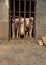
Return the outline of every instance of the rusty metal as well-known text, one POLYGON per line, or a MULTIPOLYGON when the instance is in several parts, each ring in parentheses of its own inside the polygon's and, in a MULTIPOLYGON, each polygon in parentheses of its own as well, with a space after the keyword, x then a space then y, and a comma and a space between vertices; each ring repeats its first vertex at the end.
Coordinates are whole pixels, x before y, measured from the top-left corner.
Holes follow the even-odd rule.
MULTIPOLYGON (((15 13, 19 13, 19 11, 15 11, 15 13)), ((24 13, 23 11, 20 11, 20 13, 24 13)), ((14 11, 11 11, 11 13, 14 13, 14 11)), ((26 13, 25 14, 30 12, 27 12, 29 11, 25 12, 26 13)), ((31 12, 30 14, 33 13, 35 12, 31 12)))
POLYGON ((9 41, 11 38, 11 18, 10 15, 11 17, 10 11, 11 7, 10 4, 10 0, 9 1, 9 32, 8 37, 9 35, 9 41))
MULTIPOLYGON (((30 33, 30 25, 31 17, 31 13, 34 13, 34 17, 33 26, 33 37, 36 38, 36 4, 37 0, 13 0, 13 11, 11 11, 11 3, 10 5, 11 1, 10 3, 11 0, 9 0, 9 35, 8 33, 9 37, 9 41, 11 38, 11 33, 12 35, 11 28, 11 16, 14 20, 14 24, 15 22, 15 18, 18 17, 19 19, 19 23, 20 21, 20 13, 24 13, 24 31, 25 33, 26 21, 26 14, 29 13, 29 35, 30 33), (15 1, 18 1, 19 2, 18 6, 19 4, 19 10, 17 11, 15 11, 15 1), (20 4, 21 1, 24 1, 24 11, 21 11, 20 8, 21 5, 20 4), (26 12, 26 1, 29 1, 30 2, 29 7, 29 11, 26 12), (34 1, 34 12, 31 11, 31 2, 34 1), (19 16, 16 16, 15 13, 19 13, 19 16), (10 14, 13 13, 13 16, 10 14)), ((20 36, 20 23, 19 25, 19 38, 20 36)), ((14 37, 15 35, 15 23, 14 25, 14 37)), ((24 37, 25 39, 25 35, 24 33, 24 37)))
MULTIPOLYGON (((19 16, 15 16, 16 19, 16 17, 19 18, 19 16)), ((9 16, 12 17, 13 19, 13 16, 9 16)))
MULTIPOLYGON (((25 17, 26 19, 26 0, 24 0, 24 33, 25 31, 26 21, 25 17)), ((24 34, 24 39, 25 37, 25 32, 24 34)))
POLYGON ((19 1, 19 39, 20 37, 20 0, 19 1))
POLYGON ((29 12, 29 36, 30 38, 30 33, 31 21, 31 0, 30 1, 29 12))
POLYGON ((37 0, 35 0, 34 3, 34 22, 33 27, 34 25, 33 32, 33 37, 36 38, 36 8, 37 0))
POLYGON ((13 0, 13 13, 14 25, 14 39, 16 37, 15 34, 15 0, 13 0))

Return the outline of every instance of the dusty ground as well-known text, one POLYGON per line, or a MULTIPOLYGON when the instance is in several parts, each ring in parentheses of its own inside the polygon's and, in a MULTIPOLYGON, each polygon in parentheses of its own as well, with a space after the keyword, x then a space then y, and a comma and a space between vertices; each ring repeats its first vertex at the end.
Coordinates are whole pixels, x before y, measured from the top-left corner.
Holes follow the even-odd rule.
POLYGON ((46 65, 46 48, 44 46, 40 46, 37 44, 36 43, 33 39, 33 42, 31 39, 30 41, 28 40, 29 41, 25 40, 25 41, 20 40, 16 41, 18 40, 14 41, 15 40, 10 41, 10 43, 7 43, 7 41, 3 42, 5 41, 2 42, 0 39, 0 43, 3 43, 1 44, 0 45, 0 65, 46 65), (4 45, 4 43, 5 43, 5 44, 4 45))

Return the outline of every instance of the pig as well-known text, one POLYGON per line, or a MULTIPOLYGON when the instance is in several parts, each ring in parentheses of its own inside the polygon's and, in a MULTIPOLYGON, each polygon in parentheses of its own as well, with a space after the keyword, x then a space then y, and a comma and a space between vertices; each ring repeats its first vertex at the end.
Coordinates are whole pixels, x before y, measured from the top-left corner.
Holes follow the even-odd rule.
POLYGON ((12 17, 12 23, 13 21, 12 25, 12 29, 13 35, 12 33, 14 39, 17 34, 17 39, 18 37, 19 30, 18 32, 19 24, 19 18, 16 18, 14 23, 14 19, 12 17))
POLYGON ((25 34, 27 38, 28 34, 31 38, 32 28, 33 30, 33 24, 32 26, 33 22, 33 17, 30 18, 31 21, 29 21, 29 18, 26 18, 26 27, 25 34), (30 33, 29 30, 29 26, 30 24, 30 33), (31 23, 29 23, 29 22, 30 22, 31 23))
POLYGON ((33 22, 33 17, 30 18, 32 20, 30 21, 30 32, 29 32, 29 18, 25 18, 26 21, 24 21, 24 18, 23 17, 17 18, 15 19, 15 23, 14 23, 14 19, 11 20, 13 21, 13 37, 14 37, 15 33, 17 34, 17 39, 19 35, 19 30, 20 30, 20 35, 22 35, 23 36, 25 32, 25 35, 27 37, 28 36, 28 33, 31 38, 32 29, 33 28, 32 22, 33 22), (24 30, 24 22, 26 22, 25 26, 26 25, 24 30), (21 25, 19 26, 19 24, 21 25), (19 27, 21 28, 19 29, 19 27), (15 30, 14 30, 15 29, 15 30), (14 32, 15 31, 15 32, 14 32))
POLYGON ((13 39, 15 35, 16 32, 17 37, 18 39, 19 35, 24 35, 24 18, 20 17, 21 18, 16 18, 14 23, 14 19, 12 17, 13 25, 12 23, 13 33, 13 39), (20 24, 20 25, 19 26, 19 24, 20 24))
POLYGON ((20 35, 24 35, 24 18, 21 17, 20 20, 21 25, 20 26, 20 35))
POLYGON ((20 29, 20 35, 24 35, 25 32, 25 35, 27 37, 29 33, 30 38, 31 36, 33 25, 32 26, 33 23, 33 17, 30 18, 31 20, 30 23, 30 33, 29 30, 29 18, 27 18, 25 18, 26 21, 24 21, 24 17, 23 19, 21 16, 20 21, 21 22, 20 29), (24 22, 26 22, 25 27, 25 29, 24 28, 24 22), (23 31, 26 30, 24 31, 26 32, 23 31))

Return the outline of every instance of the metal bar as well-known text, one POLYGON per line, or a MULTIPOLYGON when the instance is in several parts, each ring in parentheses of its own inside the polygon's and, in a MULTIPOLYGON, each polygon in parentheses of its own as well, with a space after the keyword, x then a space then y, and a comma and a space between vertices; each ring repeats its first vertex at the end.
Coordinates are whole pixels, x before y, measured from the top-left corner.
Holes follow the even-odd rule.
MULTIPOLYGON (((13 13, 19 13, 19 11, 14 11, 16 12, 12 11, 10 12, 13 13)), ((23 11, 20 11, 20 13, 24 13, 23 11)), ((30 12, 28 11, 27 13, 26 11, 25 14, 30 12)), ((29 14, 34 13, 36 12, 32 12, 29 14)))
POLYGON ((35 11, 34 16, 34 28, 33 33, 33 37, 36 38, 36 5, 37 1, 35 0, 34 3, 34 13, 35 11))
POLYGON ((26 0, 24 0, 24 39, 25 37, 25 32, 26 22, 26 18, 25 20, 26 16, 26 0))
POLYGON ((20 0, 19 1, 19 39, 20 37, 20 0))
MULTIPOLYGON (((16 17, 19 18, 19 16, 15 16, 16 19, 16 17)), ((9 16, 12 18, 13 18, 13 16, 9 16)))
POLYGON ((13 9, 14 13, 13 13, 14 25, 14 32, 13 30, 14 34, 14 39, 15 37, 15 0, 13 0, 13 9))
POLYGON ((29 12, 29 38, 31 36, 30 32, 31 22, 31 0, 30 1, 29 12))
POLYGON ((19 1, 19 18, 20 16, 20 0, 19 1))
POLYGON ((11 16, 10 12, 11 8, 10 3, 11 5, 10 0, 9 1, 9 32, 8 37, 9 35, 9 41, 11 38, 11 19, 10 14, 11 16))
MULTIPOLYGON (((26 1, 30 1, 31 0, 26 0, 26 1)), ((20 0, 23 1, 25 0, 20 0)), ((17 0, 17 1, 18 1, 19 0, 17 0)), ((35 0, 32 0, 33 1, 35 0)))

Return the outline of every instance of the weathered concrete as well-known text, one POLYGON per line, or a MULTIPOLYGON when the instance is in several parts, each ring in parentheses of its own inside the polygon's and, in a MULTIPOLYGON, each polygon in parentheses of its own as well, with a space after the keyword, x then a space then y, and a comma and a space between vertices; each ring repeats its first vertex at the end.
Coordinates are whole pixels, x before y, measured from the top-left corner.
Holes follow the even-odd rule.
POLYGON ((46 65, 46 48, 44 47, 43 47, 36 45, 32 45, 28 44, 30 45, 24 44, 19 44, 19 43, 15 45, 10 45, 12 44, 8 45, 0 45, 0 65, 46 65))
POLYGON ((0 39, 5 38, 3 39, 8 39, 8 29, 9 17, 8 12, 9 14, 8 2, 8 0, 0 0, 0 39))
MULTIPOLYGON (((36 21, 37 21, 36 24, 36 38, 38 39, 45 35, 46 33, 46 0, 37 0, 37 9, 36 14, 37 12, 36 21)), ((0 38, 2 34, 3 39, 4 37, 4 35, 6 39, 8 36, 8 24, 6 23, 2 23, 5 22, 9 22, 9 9, 8 0, 0 0, 0 22, 2 22, 0 25, 0 35, 1 33, 0 38), (2 32, 6 31, 5 32, 5 33, 2 32), (1 30, 2 30, 2 31, 1 32, 1 30)))
POLYGON ((37 0, 37 18, 36 16, 37 23, 36 21, 37 27, 36 25, 37 32, 36 36, 38 39, 45 35, 46 33, 46 0, 37 0))
POLYGON ((8 22, 3 22, 1 23, 0 21, 0 39, 8 39, 8 22))

